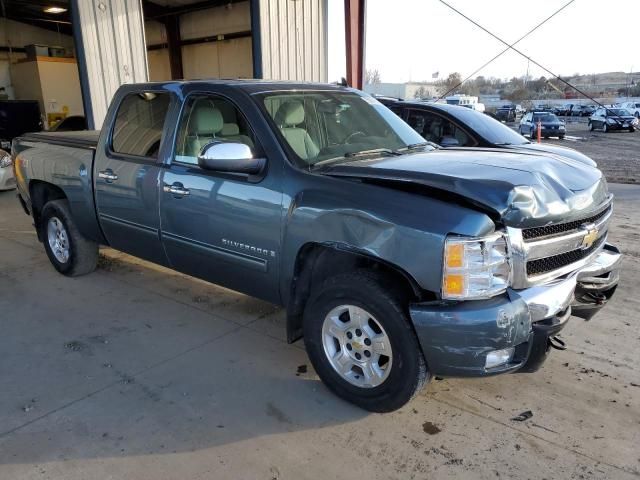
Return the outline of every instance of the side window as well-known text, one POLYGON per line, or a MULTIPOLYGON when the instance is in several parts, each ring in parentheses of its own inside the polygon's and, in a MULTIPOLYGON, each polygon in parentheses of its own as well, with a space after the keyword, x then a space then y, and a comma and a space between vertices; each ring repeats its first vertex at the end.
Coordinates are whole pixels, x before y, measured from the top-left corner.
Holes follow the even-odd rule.
POLYGON ((117 153, 132 155, 157 159, 160 147, 163 129, 169 106, 170 98, 169 93, 159 93, 146 92, 127 95, 119 106, 114 123, 112 135, 112 150, 117 153))
POLYGON ((403 118, 403 108, 398 106, 395 106, 391 105, 393 106, 388 106, 388 108, 401 118, 403 118))
POLYGON ((432 125, 435 129, 441 122, 441 118, 429 112, 417 110, 409 110, 407 122, 414 130, 424 138, 435 142, 431 137, 435 136, 431 130, 432 125))
POLYGON ((188 97, 180 122, 176 146, 175 161, 190 164, 198 164, 197 158, 202 148, 207 144, 213 141, 245 143, 254 151, 256 143, 255 137, 242 113, 228 100, 212 95, 198 95, 188 97))
POLYGON ((472 146, 477 143, 465 132, 455 124, 447 119, 438 115, 429 112, 416 110, 410 110, 407 122, 415 130, 425 139, 438 144, 442 143, 443 139, 455 139, 460 146, 472 146))

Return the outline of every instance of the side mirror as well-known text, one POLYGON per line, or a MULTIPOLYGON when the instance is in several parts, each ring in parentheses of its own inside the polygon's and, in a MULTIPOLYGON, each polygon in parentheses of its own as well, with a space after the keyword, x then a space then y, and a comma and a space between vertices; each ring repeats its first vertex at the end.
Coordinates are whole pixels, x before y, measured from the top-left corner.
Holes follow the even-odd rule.
POLYGON ((261 173, 267 161, 263 158, 254 158, 251 150, 249 146, 243 143, 213 141, 203 146, 198 157, 198 165, 204 169, 223 172, 249 174, 249 175, 261 173))
POLYGON ((458 146, 460 145, 458 140, 454 137, 443 137, 440 142, 440 146, 445 147, 453 147, 458 146))

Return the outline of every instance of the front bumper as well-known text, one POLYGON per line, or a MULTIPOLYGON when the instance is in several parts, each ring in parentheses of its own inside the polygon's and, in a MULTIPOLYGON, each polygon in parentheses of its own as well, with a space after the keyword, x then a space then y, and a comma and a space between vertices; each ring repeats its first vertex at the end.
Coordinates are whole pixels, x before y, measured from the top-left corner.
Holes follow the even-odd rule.
POLYGON ((434 302, 411 305, 410 312, 428 367, 433 375, 467 377, 487 376, 502 373, 518 371, 528 372, 537 370, 546 358, 549 348, 549 339, 555 336, 566 324, 574 309, 574 315, 589 319, 611 298, 617 285, 621 255, 615 246, 607 244, 602 252, 589 264, 577 271, 548 283, 518 291, 510 289, 502 295, 486 300, 455 302, 434 302), (488 353, 513 348, 513 354, 507 363, 491 368, 485 368, 488 353))

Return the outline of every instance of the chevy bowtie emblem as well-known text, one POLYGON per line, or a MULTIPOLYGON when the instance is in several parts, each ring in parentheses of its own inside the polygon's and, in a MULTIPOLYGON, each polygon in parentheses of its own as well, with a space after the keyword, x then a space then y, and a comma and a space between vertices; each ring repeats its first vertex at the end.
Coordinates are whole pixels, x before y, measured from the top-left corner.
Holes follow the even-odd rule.
POLYGON ((583 225, 583 228, 586 232, 583 238, 581 248, 586 249, 590 248, 598 238, 599 234, 598 228, 593 224, 583 225))

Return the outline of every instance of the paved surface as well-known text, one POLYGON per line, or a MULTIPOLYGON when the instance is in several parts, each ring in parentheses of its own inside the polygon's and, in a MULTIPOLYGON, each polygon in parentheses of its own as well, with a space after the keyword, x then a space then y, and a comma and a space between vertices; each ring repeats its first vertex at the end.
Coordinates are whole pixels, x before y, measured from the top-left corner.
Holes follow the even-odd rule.
POLYGON ((106 249, 97 272, 74 280, 58 275, 51 267, 26 217, 19 209, 13 192, 0 194, 0 479, 297 479, 572 478, 631 479, 640 477, 640 326, 636 313, 640 307, 640 186, 613 186, 620 199, 611 236, 627 252, 622 283, 608 310, 589 323, 574 318, 562 334, 570 350, 554 353, 541 372, 531 375, 511 375, 482 380, 436 380, 408 406, 390 415, 369 414, 334 397, 315 377, 301 344, 287 345, 284 340, 284 314, 278 308, 136 260, 106 249), (510 419, 528 409, 534 416, 523 423, 510 419))

